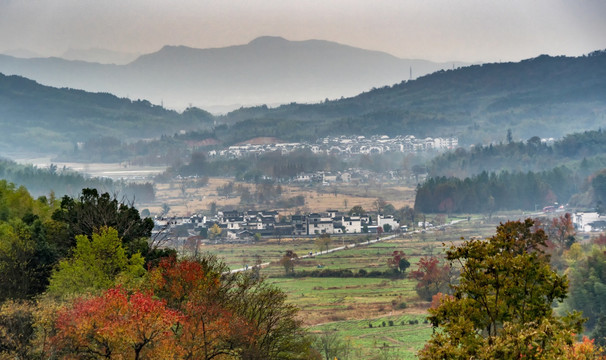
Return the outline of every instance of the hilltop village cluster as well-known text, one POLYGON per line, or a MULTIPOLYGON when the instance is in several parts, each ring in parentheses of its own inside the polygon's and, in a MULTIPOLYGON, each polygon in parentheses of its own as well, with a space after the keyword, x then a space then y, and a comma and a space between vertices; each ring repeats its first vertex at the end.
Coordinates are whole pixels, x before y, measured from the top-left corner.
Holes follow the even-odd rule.
POLYGON ((328 137, 319 140, 315 143, 284 143, 262 144, 249 144, 235 145, 222 150, 213 150, 208 153, 208 157, 225 157, 236 158, 248 155, 279 151, 283 154, 299 150, 309 150, 315 154, 354 155, 366 155, 381 154, 393 152, 410 153, 436 150, 439 151, 456 149, 458 146, 458 138, 453 137, 447 138, 433 138, 429 137, 421 139, 411 135, 401 136, 397 136, 393 138, 384 135, 382 136, 374 136, 367 138, 364 136, 350 136, 328 137))
POLYGON ((176 245, 191 241, 234 242, 249 242, 260 236, 289 237, 296 237, 315 236, 323 234, 376 234, 383 231, 407 231, 407 226, 400 226, 400 221, 392 216, 379 214, 373 215, 352 215, 334 210, 328 210, 322 213, 313 213, 302 215, 281 216, 277 211, 248 211, 242 212, 235 210, 221 212, 211 217, 196 215, 188 217, 158 217, 154 219, 155 225, 153 237, 160 236, 176 245), (213 233, 213 228, 221 232, 213 233))

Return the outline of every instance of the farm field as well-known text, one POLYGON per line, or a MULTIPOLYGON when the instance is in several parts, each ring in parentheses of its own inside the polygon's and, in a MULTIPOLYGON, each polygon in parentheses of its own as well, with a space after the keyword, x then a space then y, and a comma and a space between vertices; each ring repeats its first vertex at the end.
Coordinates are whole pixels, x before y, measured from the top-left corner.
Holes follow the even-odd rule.
POLYGON ((415 359, 418 351, 422 348, 432 332, 431 324, 425 323, 427 315, 423 314, 405 314, 393 316, 385 316, 367 320, 348 320, 311 327, 310 331, 320 336, 324 333, 337 332, 349 346, 349 359, 415 359))
MULTIPOLYGON (((281 214, 293 214, 297 209, 306 212, 317 212, 329 209, 337 209, 343 211, 349 210, 353 206, 359 205, 366 209, 372 209, 376 207, 375 202, 380 197, 387 199, 396 208, 414 205, 414 188, 404 187, 396 184, 392 185, 347 185, 339 184, 338 188, 318 185, 290 185, 282 184, 283 198, 289 198, 301 195, 305 197, 305 205, 298 208, 282 209, 281 214)), ((152 214, 161 213, 163 204, 167 204, 170 208, 170 215, 182 216, 208 210, 213 202, 221 209, 239 207, 240 198, 235 196, 227 197, 217 195, 217 188, 235 180, 231 178, 215 178, 210 178, 207 185, 200 187, 189 184, 186 180, 155 184, 156 200, 153 204, 141 204, 140 208, 148 208, 152 214)), ((254 184, 234 182, 248 187, 254 192, 254 184)), ((259 205, 258 208, 272 208, 272 206, 265 206, 259 205)))
MULTIPOLYGON (((271 264, 260 271, 262 275, 268 277, 268 281, 282 288, 288 295, 288 300, 300 308, 299 317, 312 333, 318 334, 335 332, 341 340, 350 343, 350 359, 388 358, 393 359, 414 359, 416 353, 430 336, 432 329, 425 321, 429 303, 419 298, 415 290, 416 280, 408 278, 392 279, 385 277, 297 277, 285 276, 285 269, 277 262, 288 249, 300 255, 318 251, 312 238, 286 239, 267 239, 256 244, 238 245, 205 245, 204 250, 223 258, 231 268, 241 268, 244 263, 252 265, 257 255, 262 262, 271 264)), ((429 231, 412 235, 406 233, 393 239, 369 245, 358 246, 335 252, 298 260, 295 265, 295 272, 304 270, 311 271, 316 269, 351 270, 355 275, 361 269, 369 272, 374 270, 383 271, 388 269, 387 259, 396 250, 405 252, 411 264, 408 272, 416 269, 418 260, 424 256, 441 255, 444 248, 459 242, 461 237, 481 236, 485 237, 494 234, 495 223, 472 220, 462 222, 443 231, 429 231)), ((368 235, 352 236, 332 236, 331 248, 365 241, 368 235)), ((448 223, 455 218, 447 218, 448 223)))

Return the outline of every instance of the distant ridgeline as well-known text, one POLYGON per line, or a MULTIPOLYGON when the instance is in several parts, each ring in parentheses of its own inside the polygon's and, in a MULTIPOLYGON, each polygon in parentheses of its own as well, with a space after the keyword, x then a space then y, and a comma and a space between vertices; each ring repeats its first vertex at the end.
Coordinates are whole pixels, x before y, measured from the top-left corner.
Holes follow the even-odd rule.
POLYGON ((25 186, 33 196, 48 196, 52 191, 57 198, 67 195, 73 197, 78 195, 83 188, 92 188, 96 189, 100 192, 108 192, 115 195, 119 198, 123 196, 132 201, 133 200, 137 203, 144 203, 153 201, 156 197, 152 183, 138 184, 122 182, 117 182, 110 179, 96 178, 88 178, 77 172, 65 169, 58 169, 54 164, 48 169, 41 169, 31 165, 21 165, 9 160, 0 159, 0 178, 19 186, 25 186))
POLYGON ((274 136, 289 142, 335 135, 386 135, 413 134, 418 137, 458 137, 461 145, 503 140, 507 129, 511 128, 514 138, 528 138, 535 135, 545 138, 559 138, 569 133, 594 129, 606 123, 606 51, 598 51, 585 56, 576 58, 543 56, 515 63, 496 63, 470 66, 446 71, 440 71, 413 80, 372 90, 354 97, 315 104, 292 104, 271 108, 264 106, 236 110, 217 120, 227 125, 216 127, 213 135, 227 143, 234 143, 258 136, 274 136))
POLYGON ((91 145, 90 154, 94 153, 94 140, 100 137, 113 138, 119 146, 113 147, 110 156, 117 158, 129 157, 131 153, 145 152, 147 156, 155 156, 148 151, 128 149, 134 141, 195 130, 181 138, 167 136, 163 142, 154 144, 178 153, 186 140, 192 147, 210 139, 217 146, 228 146, 256 137, 275 137, 287 142, 313 140, 320 137, 346 135, 395 135, 412 134, 418 137, 456 137, 465 145, 503 140, 507 129, 511 129, 513 138, 525 139, 535 135, 544 138, 559 138, 569 133, 594 129, 606 123, 606 51, 599 51, 577 58, 543 56, 515 63, 497 63, 476 65, 438 72, 410 81, 371 90, 354 97, 309 104, 292 103, 273 108, 264 105, 236 110, 223 116, 215 117, 202 109, 190 108, 180 114, 144 100, 132 100, 105 93, 90 93, 72 89, 47 87, 22 77, 0 75, 0 126, 8 136, 0 138, 0 149, 39 151, 58 153, 78 150, 76 144, 91 145))
POLYGON ((59 89, 41 85, 31 80, 17 76, 7 76, 0 74, 0 127, 4 136, 0 137, 0 150, 54 153, 73 149, 76 144, 100 137, 109 136, 130 140, 157 137, 167 133, 172 134, 181 130, 199 129, 206 123, 212 123, 212 115, 202 110, 194 108, 188 109, 181 114, 152 104, 145 100, 133 100, 117 97, 107 93, 92 93, 79 90, 64 88, 59 89))
POLYGON ((464 212, 468 213, 489 212, 500 210, 534 210, 557 202, 580 207, 603 209, 606 202, 606 132, 600 130, 568 135, 549 146, 536 137, 529 139, 526 143, 518 142, 486 146, 478 146, 468 151, 461 149, 436 157, 429 166, 430 176, 426 182, 418 186, 415 203, 415 209, 425 212, 464 212))

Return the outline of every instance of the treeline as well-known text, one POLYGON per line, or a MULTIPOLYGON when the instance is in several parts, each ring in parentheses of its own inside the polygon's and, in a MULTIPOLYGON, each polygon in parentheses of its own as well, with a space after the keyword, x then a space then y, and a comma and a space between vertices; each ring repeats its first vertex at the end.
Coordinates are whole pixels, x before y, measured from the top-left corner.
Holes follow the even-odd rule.
POLYGON ((239 180, 254 182, 260 182, 266 178, 289 178, 304 172, 326 171, 330 170, 334 171, 347 169, 347 162, 332 155, 317 155, 308 150, 301 150, 282 155, 280 152, 265 153, 261 155, 254 155, 233 159, 208 160, 204 153, 200 152, 193 153, 188 164, 169 168, 166 175, 197 176, 234 176, 239 180))
POLYGON ((90 178, 64 167, 59 169, 54 163, 47 169, 38 168, 32 165, 21 165, 9 160, 0 159, 0 179, 4 179, 12 183, 26 187, 31 193, 39 196, 53 193, 57 196, 67 195, 74 196, 78 194, 82 188, 94 188, 102 192, 108 192, 117 194, 138 203, 147 203, 155 200, 155 191, 152 183, 131 183, 123 181, 116 181, 106 178, 90 178))
POLYGON ((274 184, 272 181, 266 180, 265 181, 257 182, 252 189, 248 185, 238 184, 233 182, 229 182, 224 185, 217 188, 217 193, 219 196, 232 197, 240 197, 240 204, 254 207, 257 205, 272 205, 279 208, 289 208, 305 206, 305 197, 301 195, 290 197, 283 197, 283 190, 281 184, 274 184))
POLYGON ((499 171, 503 170, 523 172, 548 170, 565 163, 576 171, 581 177, 585 177, 598 170, 606 167, 606 131, 599 130, 570 134, 552 144, 542 143, 541 139, 535 136, 525 141, 513 141, 513 134, 509 130, 505 135, 507 143, 492 144, 484 146, 480 145, 475 146, 468 150, 460 148, 455 151, 445 153, 434 158, 428 166, 428 172, 432 177, 443 176, 468 177, 484 171, 499 171))
POLYGON ((433 177, 417 187, 415 203, 415 210, 426 213, 472 213, 519 209, 526 210, 533 210, 555 202, 566 203, 579 189, 578 185, 581 181, 574 172, 563 166, 549 171, 537 172, 513 172, 503 171, 497 174, 484 172, 478 175, 461 179, 453 177, 433 177))

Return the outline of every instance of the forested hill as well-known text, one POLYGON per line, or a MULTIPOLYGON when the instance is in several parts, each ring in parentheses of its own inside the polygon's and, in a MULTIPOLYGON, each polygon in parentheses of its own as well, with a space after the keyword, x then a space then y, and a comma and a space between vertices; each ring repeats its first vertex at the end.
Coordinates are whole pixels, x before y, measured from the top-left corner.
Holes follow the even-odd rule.
POLYGON ((378 89, 350 98, 310 105, 292 104, 270 109, 264 106, 237 110, 225 116, 226 122, 239 124, 223 132, 234 141, 261 135, 279 137, 292 140, 342 134, 412 134, 418 137, 455 135, 465 144, 486 143, 490 141, 503 140, 509 127, 515 139, 527 139, 533 136, 546 137, 560 137, 568 133, 597 128, 606 122, 606 51, 599 51, 577 58, 543 56, 515 63, 498 63, 479 65, 438 72, 410 81, 378 89))
POLYGON ((570 134, 552 143, 543 142, 537 137, 533 137, 525 141, 508 141, 503 143, 480 146, 475 146, 468 150, 461 148, 440 155, 433 158, 428 166, 429 175, 433 177, 448 176, 453 176, 461 178, 469 177, 485 172, 498 172, 503 170, 524 172, 531 171, 545 171, 563 165, 575 170, 578 177, 585 178, 596 171, 606 168, 606 131, 599 129, 597 130, 570 134))
POLYGON ((56 152, 73 148, 75 143, 106 136, 110 136, 124 140, 159 136, 167 133, 171 134, 183 129, 197 129, 206 122, 211 122, 212 116, 203 110, 192 108, 181 114, 156 106, 144 100, 133 101, 105 93, 89 93, 84 91, 64 88, 60 89, 44 86, 25 78, 17 76, 6 76, 0 73, 0 126, 3 136, 0 137, 0 151, 15 151, 38 152, 43 151, 56 152))

